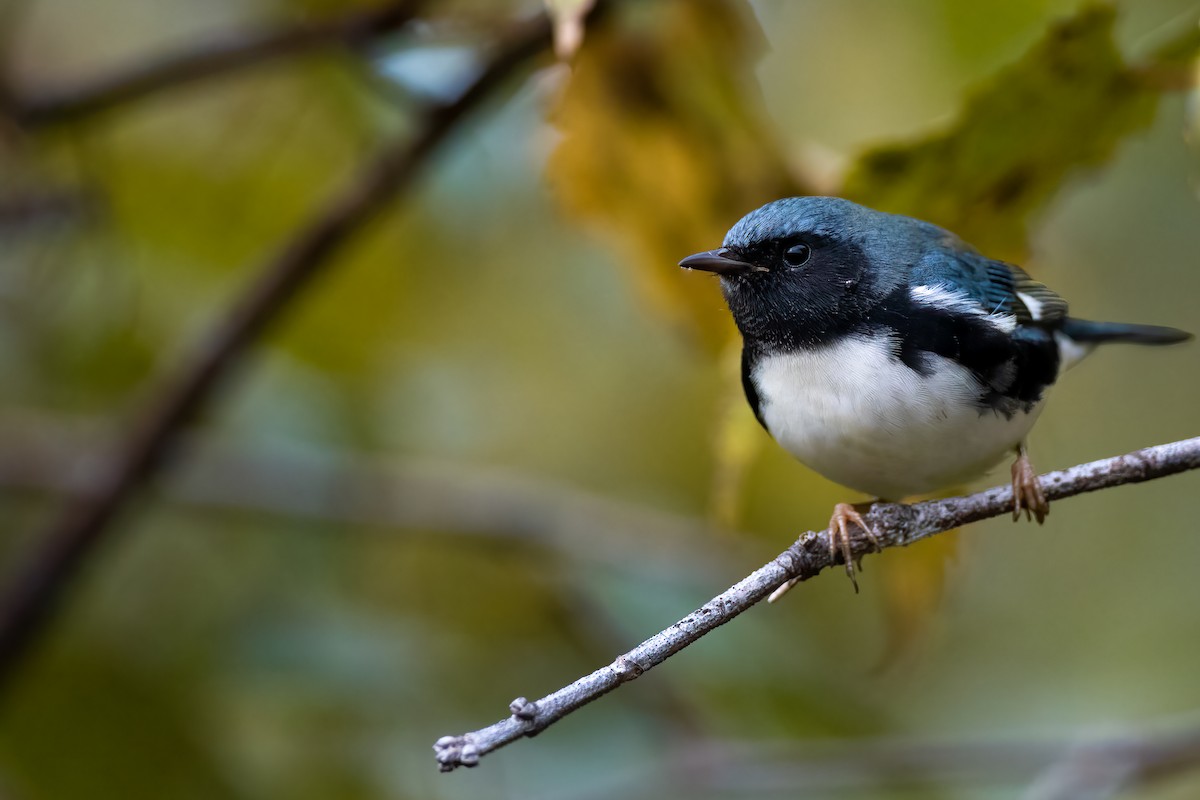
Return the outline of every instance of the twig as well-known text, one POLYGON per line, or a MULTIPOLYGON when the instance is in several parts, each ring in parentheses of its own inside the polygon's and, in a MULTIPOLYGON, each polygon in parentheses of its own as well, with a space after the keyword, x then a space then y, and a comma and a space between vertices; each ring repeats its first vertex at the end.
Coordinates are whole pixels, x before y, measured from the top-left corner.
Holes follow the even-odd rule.
POLYGON ((417 0, 400 0, 367 10, 360 10, 330 19, 303 22, 283 29, 234 36, 207 42, 190 50, 157 58, 67 89, 51 91, 40 97, 24 97, 13 87, 8 88, 7 113, 22 126, 33 127, 69 122, 188 83, 225 74, 261 62, 325 47, 358 45, 399 29, 413 18, 420 4, 417 0))
POLYGON ((366 225, 380 214, 396 196, 411 185, 418 172, 466 114, 477 107, 526 62, 551 47, 550 23, 544 14, 514 30, 472 84, 452 103, 429 106, 413 138, 384 149, 343 193, 337 196, 270 261, 244 296, 214 328, 208 339, 150 404, 113 463, 101 493, 73 505, 34 540, 39 546, 30 563, 18 572, 0 604, 0 689, 5 686, 20 658, 47 620, 69 581, 116 516, 151 475, 158 470, 185 424, 211 400, 256 339, 366 225))
MULTIPOLYGON (((767 597, 776 588, 789 581, 810 579, 826 568, 842 563, 840 555, 831 555, 829 530, 805 533, 779 556, 684 618, 619 657, 614 662, 535 702, 519 697, 510 704, 512 715, 490 726, 464 735, 442 737, 433 745, 441 771, 476 765, 483 755, 523 737, 536 735, 568 714, 637 677, 767 597)), ((866 516, 882 548, 904 546, 937 533, 1012 511, 1012 487, 1002 486, 971 495, 908 505, 877 502, 866 516)), ((1200 436, 1042 475, 1040 480, 1048 500, 1055 500, 1128 483, 1141 482, 1200 467, 1200 436)), ((857 535, 851 539, 852 558, 860 558, 872 550, 865 536, 857 535)))

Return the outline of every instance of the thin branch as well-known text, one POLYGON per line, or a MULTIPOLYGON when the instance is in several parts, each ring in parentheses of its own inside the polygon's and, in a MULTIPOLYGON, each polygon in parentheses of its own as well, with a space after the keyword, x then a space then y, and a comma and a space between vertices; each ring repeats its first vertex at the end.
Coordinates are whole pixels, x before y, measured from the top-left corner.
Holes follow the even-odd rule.
MULTIPOLYGON (((536 735, 568 714, 637 677, 761 601, 786 582, 808 580, 826 568, 842 563, 840 555, 831 554, 829 530, 805 533, 779 556, 684 618, 619 657, 614 662, 535 702, 519 697, 510 704, 511 715, 490 726, 464 735, 442 737, 433 745, 441 771, 476 765, 481 756, 523 737, 536 735)), ((1012 487, 1003 485, 976 494, 908 505, 877 502, 866 516, 882 548, 904 546, 929 536, 1013 510, 1012 487)), ((1047 499, 1052 501, 1087 492, 1154 479, 1200 467, 1200 436, 1082 465, 1040 476, 1047 499)), ((862 558, 872 550, 866 536, 856 535, 851 542, 852 558, 862 558)))
POLYGON ((551 47, 550 23, 544 13, 513 30, 480 74, 456 101, 428 107, 414 137, 383 150, 367 165, 347 190, 332 199, 266 266, 247 292, 212 330, 211 335, 153 399, 106 474, 106 484, 100 494, 73 505, 34 540, 38 545, 31 561, 18 571, 0 603, 0 687, 4 686, 37 633, 44 627, 67 585, 114 519, 145 482, 157 471, 176 442, 183 426, 208 404, 255 341, 365 227, 379 216, 395 197, 410 187, 418 173, 467 113, 473 111, 522 66, 551 47))
POLYGON ((48 92, 43 96, 23 96, 13 87, 8 88, 7 113, 22 126, 33 127, 70 122, 189 83, 225 74, 270 60, 336 46, 358 46, 399 29, 412 20, 420 4, 417 0, 400 0, 367 10, 359 10, 334 18, 299 23, 285 28, 247 34, 230 35, 204 43, 187 51, 163 56, 109 75, 104 75, 71 88, 48 92))

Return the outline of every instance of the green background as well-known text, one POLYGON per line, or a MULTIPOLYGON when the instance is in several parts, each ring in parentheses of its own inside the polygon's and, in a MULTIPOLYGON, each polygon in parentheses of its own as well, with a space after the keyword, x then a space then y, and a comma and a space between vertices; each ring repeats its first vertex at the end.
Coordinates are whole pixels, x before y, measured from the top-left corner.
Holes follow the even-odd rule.
MULTIPOLYGON (((1003 756, 1008 742, 1069 746, 1081 737, 1199 723, 1200 626, 1194 474, 1058 502, 1044 527, 993 519, 939 543, 868 558, 857 597, 840 574, 828 573, 723 628, 634 683, 467 771, 438 775, 431 742, 499 720, 513 696, 539 697, 602 665, 755 569, 852 495, 793 462, 758 430, 740 400, 730 331, 715 282, 675 269, 677 258, 713 246, 739 215, 787 190, 838 191, 945 222, 993 254, 1020 261, 1088 318, 1151 322, 1200 331, 1199 97, 1187 88, 1111 96, 1055 83, 1063 75, 1103 75, 1115 54, 1142 65, 1200 21, 1195 3, 1164 0, 1120 3, 1109 54, 1105 22, 1091 23, 1073 71, 1011 70, 1076 3, 1003 0, 626 3, 582 47, 574 76, 562 64, 512 83, 447 143, 408 197, 357 239, 260 344, 167 473, 116 525, 0 705, 0 789, 16 798, 1020 797, 1040 772, 1003 756), (981 744, 987 768, 900 769, 879 743, 981 744), (1025 164, 1027 184, 1011 198, 984 191, 1008 162, 1025 164), (908 153, 898 173, 860 156, 885 144, 908 153)), ((40 527, 122 433, 264 263, 378 147, 412 130, 414 103, 342 52, 277 61, 47 130, 0 130, 0 198, 13 202, 47 190, 73 199, 66 212, 0 224, 0 565, 11 580, 40 527)), ((351 3, 37 0, 3 22, 10 83, 35 96, 239 30, 349 9, 351 3)), ((1031 439, 1034 462, 1044 471, 1197 434, 1200 347, 1168 349, 1109 348, 1063 378, 1031 439)), ((534 4, 429 3, 434 42, 477 44, 534 4)), ((1129 796, 1182 799, 1200 793, 1200 772, 1135 789, 1129 796)), ((406 68, 445 86, 455 78, 419 48, 406 68)), ((374 65, 424 45, 407 32, 374 49, 374 65)), ((1185 83, 1197 66, 1182 57, 1162 70, 1185 83)))

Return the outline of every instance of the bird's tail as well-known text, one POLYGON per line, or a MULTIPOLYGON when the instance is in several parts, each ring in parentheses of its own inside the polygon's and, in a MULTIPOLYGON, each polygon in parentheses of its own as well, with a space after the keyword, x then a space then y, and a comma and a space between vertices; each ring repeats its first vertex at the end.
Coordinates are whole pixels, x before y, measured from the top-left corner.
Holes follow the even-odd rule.
POLYGON ((1192 334, 1175 328, 1149 325, 1092 321, 1068 317, 1059 328, 1058 337, 1062 370, 1068 369, 1083 359, 1100 343, 1119 342, 1154 345, 1178 343, 1192 338, 1192 334))
POLYGON ((1149 325, 1092 321, 1068 317, 1060 328, 1061 332, 1075 342, 1085 345, 1093 345, 1112 342, 1118 342, 1151 345, 1161 345, 1181 342, 1194 338, 1191 333, 1176 328, 1149 325))

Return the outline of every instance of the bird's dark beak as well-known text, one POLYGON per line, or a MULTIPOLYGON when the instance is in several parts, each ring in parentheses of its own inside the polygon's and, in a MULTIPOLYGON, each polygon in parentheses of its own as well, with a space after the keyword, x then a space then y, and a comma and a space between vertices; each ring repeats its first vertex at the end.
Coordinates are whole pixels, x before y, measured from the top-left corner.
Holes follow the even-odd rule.
POLYGON ((679 266, 686 269, 693 269, 707 271, 724 276, 769 271, 764 267, 738 260, 727 247, 715 250, 707 251, 688 256, 679 262, 679 266))

